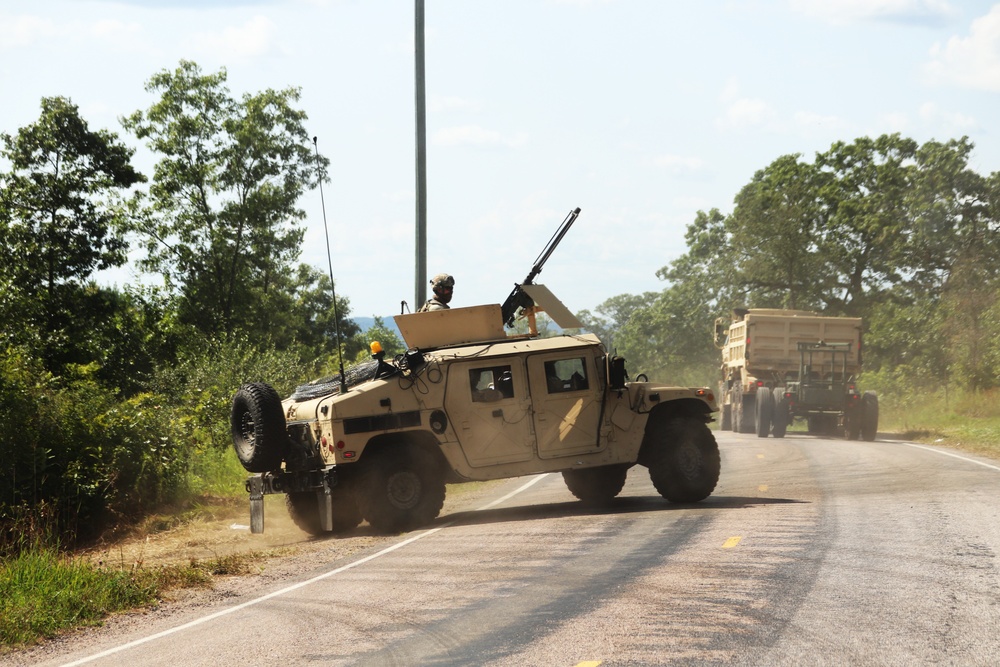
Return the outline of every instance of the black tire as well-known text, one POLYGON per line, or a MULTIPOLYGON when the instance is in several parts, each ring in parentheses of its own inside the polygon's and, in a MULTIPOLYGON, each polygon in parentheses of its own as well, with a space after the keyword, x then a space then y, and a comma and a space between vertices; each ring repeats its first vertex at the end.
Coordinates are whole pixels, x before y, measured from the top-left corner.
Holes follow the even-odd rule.
POLYGON ((765 387, 759 387, 756 393, 755 416, 755 430, 758 437, 765 438, 769 435, 771 428, 771 424, 774 408, 774 398, 771 390, 765 387))
POLYGON ((607 504, 619 494, 624 486, 627 477, 628 465, 610 465, 583 469, 567 470, 562 472, 563 479, 570 492, 578 499, 587 504, 596 505, 607 504))
POLYGON ((777 387, 773 389, 774 395, 774 407, 772 419, 772 433, 775 438, 782 438, 785 436, 791 417, 789 413, 789 400, 785 395, 784 388, 777 387))
POLYGON ((720 430, 727 431, 732 430, 732 424, 733 420, 732 413, 732 405, 724 404, 721 408, 721 413, 720 430))
POLYGON ((847 440, 859 440, 861 433, 864 407, 863 404, 858 404, 846 411, 845 416, 845 435, 847 440))
POLYGON ((418 447, 393 447, 371 455, 373 458, 366 463, 355 494, 362 516, 379 532, 393 533, 408 530, 430 523, 437 517, 443 505, 446 490, 442 472, 431 454, 418 447))
POLYGON ((861 437, 866 441, 875 441, 877 434, 879 414, 878 398, 874 391, 867 391, 862 395, 861 409, 861 437))
MULTIPOLYGON (((293 521, 300 529, 309 534, 315 536, 324 534, 320 515, 319 504, 322 500, 322 492, 312 491, 290 493, 286 495, 286 506, 293 521)), ((354 497, 347 488, 339 485, 332 489, 333 521, 333 527, 332 532, 339 533, 348 531, 358 526, 363 520, 354 497)))
POLYGON ((741 396, 738 392, 737 399, 740 403, 740 417, 737 429, 737 433, 751 433, 755 432, 755 414, 753 401, 754 395, 741 396))
POLYGON ((288 439, 280 397, 272 387, 264 383, 248 383, 240 387, 233 399, 231 411, 231 432, 234 448, 241 463, 248 472, 255 473, 268 472, 279 468, 288 448, 288 439))
POLYGON ((675 417, 654 426, 646 445, 653 447, 644 458, 654 487, 667 500, 677 503, 690 503, 702 500, 710 495, 718 482, 721 464, 718 446, 710 429, 700 419, 689 417, 675 417))

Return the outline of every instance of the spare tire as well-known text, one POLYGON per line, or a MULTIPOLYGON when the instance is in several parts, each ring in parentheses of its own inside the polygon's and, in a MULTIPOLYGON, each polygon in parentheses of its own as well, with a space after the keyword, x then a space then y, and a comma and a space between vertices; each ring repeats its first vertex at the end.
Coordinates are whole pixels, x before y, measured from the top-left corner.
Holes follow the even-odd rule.
POLYGON ((288 439, 280 398, 277 393, 271 386, 264 383, 249 383, 241 386, 233 398, 231 413, 231 433, 235 450, 241 463, 248 472, 255 473, 268 472, 279 468, 287 450, 288 439))

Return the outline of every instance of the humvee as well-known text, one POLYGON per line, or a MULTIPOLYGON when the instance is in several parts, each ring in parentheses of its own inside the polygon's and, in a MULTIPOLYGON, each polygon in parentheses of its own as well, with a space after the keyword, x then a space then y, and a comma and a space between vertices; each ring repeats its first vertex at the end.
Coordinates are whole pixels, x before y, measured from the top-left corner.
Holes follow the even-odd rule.
POLYGON ((628 376, 623 359, 609 353, 595 334, 538 336, 534 317, 543 310, 562 329, 583 327, 544 285, 532 284, 533 271, 503 305, 495 304, 395 316, 408 350, 388 361, 377 343, 372 343, 372 360, 333 377, 303 385, 283 400, 270 385, 258 381, 240 386, 232 402, 231 427, 235 451, 248 473, 252 532, 263 532, 263 495, 283 493, 291 516, 300 529, 312 534, 350 530, 365 520, 379 532, 399 532, 428 524, 439 515, 448 484, 559 472, 573 496, 588 504, 608 503, 622 491, 628 471, 637 465, 647 468, 654 487, 668 501, 693 504, 713 492, 720 474, 720 452, 709 425, 717 408, 711 389, 668 386, 628 376), (516 309, 528 322, 528 334, 509 334, 504 330, 516 309))

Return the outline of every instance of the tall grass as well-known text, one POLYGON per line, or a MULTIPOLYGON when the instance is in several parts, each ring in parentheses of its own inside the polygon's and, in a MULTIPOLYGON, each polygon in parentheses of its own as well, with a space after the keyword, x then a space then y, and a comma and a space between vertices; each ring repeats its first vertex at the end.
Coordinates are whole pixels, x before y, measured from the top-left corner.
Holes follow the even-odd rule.
POLYGON ((993 457, 1000 458, 1000 389, 977 391, 927 383, 893 383, 877 382, 880 406, 880 430, 896 433, 908 439, 952 447, 993 457))
POLYGON ((158 588, 153 571, 138 569, 131 571, 97 567, 86 561, 63 556, 53 547, 38 546, 24 551, 0 564, 0 644, 15 645, 34 642, 40 637, 51 637, 66 628, 99 623, 107 614, 151 604, 157 600, 158 588))

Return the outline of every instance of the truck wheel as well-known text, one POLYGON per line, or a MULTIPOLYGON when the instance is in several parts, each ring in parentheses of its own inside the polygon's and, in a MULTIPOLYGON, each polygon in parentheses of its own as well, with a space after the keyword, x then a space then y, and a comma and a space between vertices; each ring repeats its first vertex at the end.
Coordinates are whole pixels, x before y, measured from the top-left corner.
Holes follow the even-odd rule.
POLYGON ((847 440, 857 440, 860 438, 863 419, 862 417, 864 409, 863 405, 859 404, 851 408, 845 413, 846 433, 847 440))
POLYGON ((431 455, 419 447, 392 447, 376 454, 373 460, 369 461, 360 479, 356 495, 361 514, 377 531, 390 533, 404 531, 424 525, 434 520, 442 508, 446 492, 442 473, 431 455))
POLYGON ((268 472, 279 468, 287 448, 288 439, 280 397, 272 387, 264 383, 249 383, 241 386, 233 398, 231 413, 231 434, 235 450, 241 463, 248 472, 255 473, 268 472))
POLYGON ((761 386, 756 393, 755 420, 755 429, 758 437, 766 438, 771 430, 771 422, 774 409, 773 395, 771 390, 761 386))
POLYGON ((697 502, 709 496, 717 484, 721 466, 719 449, 711 430, 699 420, 691 417, 675 417, 656 426, 651 434, 651 441, 657 448, 651 451, 646 464, 654 487, 667 500, 678 503, 697 502))
POLYGON ((562 471, 562 475, 568 489, 576 498, 588 504, 599 505, 608 503, 620 493, 626 481, 628 466, 618 465, 611 465, 591 468, 562 471))
POLYGON ((874 441, 877 434, 879 415, 878 398, 874 391, 867 391, 862 395, 861 408, 861 437, 866 441, 874 441))
POLYGON ((754 405, 752 403, 754 396, 751 394, 746 396, 742 396, 738 399, 740 402, 740 419, 737 428, 737 432, 742 433, 753 433, 755 429, 754 405))
POLYGON ((727 404, 721 407, 721 415, 720 430, 727 431, 732 430, 732 406, 727 404))
POLYGON ((773 389, 774 395, 774 407, 772 421, 772 433, 775 438, 782 438, 785 436, 788 424, 790 420, 788 401, 784 394, 784 390, 780 386, 773 389))
MULTIPOLYGON (((320 514, 319 503, 323 501, 323 491, 290 492, 286 496, 286 506, 293 521, 300 529, 311 535, 318 536, 326 532, 323 528, 320 514)), ((346 487, 339 485, 332 489, 333 521, 333 533, 346 532, 356 527, 362 522, 362 516, 352 495, 346 487)))

